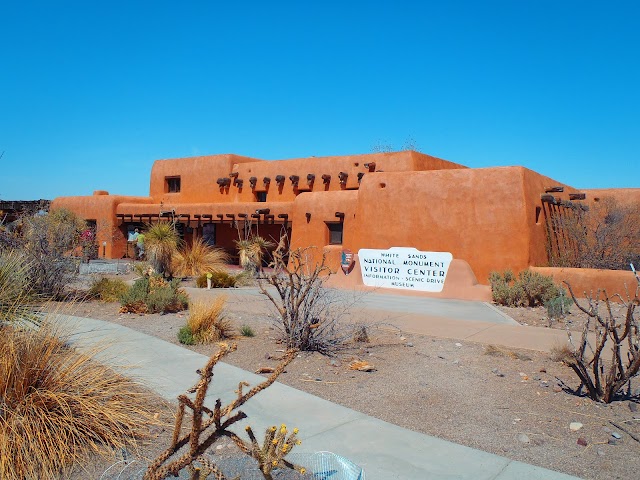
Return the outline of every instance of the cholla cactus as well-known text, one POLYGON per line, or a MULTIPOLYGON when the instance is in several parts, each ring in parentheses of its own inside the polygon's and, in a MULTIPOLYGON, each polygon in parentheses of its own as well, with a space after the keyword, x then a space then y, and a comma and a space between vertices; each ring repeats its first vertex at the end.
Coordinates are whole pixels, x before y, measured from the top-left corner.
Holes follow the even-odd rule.
POLYGON ((301 475, 306 473, 305 468, 294 464, 284 458, 292 450, 295 445, 300 445, 301 441, 297 439, 298 429, 294 428, 292 433, 287 437, 287 429, 285 423, 278 429, 275 425, 266 430, 265 437, 262 447, 259 444, 250 426, 247 426, 246 429, 251 441, 250 455, 258 461, 260 470, 266 480, 272 480, 271 472, 275 469, 280 468, 288 468, 298 471, 301 475))

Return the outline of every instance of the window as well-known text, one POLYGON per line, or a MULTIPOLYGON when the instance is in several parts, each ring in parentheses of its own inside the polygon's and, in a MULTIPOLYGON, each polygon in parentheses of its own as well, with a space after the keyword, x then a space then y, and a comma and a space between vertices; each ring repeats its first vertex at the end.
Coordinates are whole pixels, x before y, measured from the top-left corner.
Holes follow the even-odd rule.
POLYGON ((329 244, 334 245, 341 245, 343 242, 343 223, 333 222, 331 223, 327 222, 326 224, 328 228, 329 232, 329 244))
POLYGON ((203 224, 202 238, 205 243, 210 246, 216 246, 216 233, 215 224, 211 223, 203 224))
POLYGON ((170 193, 179 193, 181 188, 180 176, 176 176, 178 177, 166 177, 166 184, 167 192, 170 193))
POLYGON ((266 202, 267 198, 267 192, 265 191, 258 191, 260 192, 255 192, 255 197, 257 202, 266 202))

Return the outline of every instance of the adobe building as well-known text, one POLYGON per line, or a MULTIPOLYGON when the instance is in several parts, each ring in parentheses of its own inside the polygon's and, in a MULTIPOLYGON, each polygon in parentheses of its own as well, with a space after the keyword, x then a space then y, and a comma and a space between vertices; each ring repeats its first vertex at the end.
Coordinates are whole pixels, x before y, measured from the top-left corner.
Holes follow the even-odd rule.
MULTIPOLYGON (((276 241, 286 234, 292 248, 316 246, 316 260, 325 252, 337 273, 331 279, 334 285, 355 288, 391 288, 401 292, 466 299, 489 299, 488 276, 491 271, 509 269, 517 272, 530 267, 548 266, 549 248, 564 249, 562 234, 552 221, 583 207, 599 195, 598 191, 579 191, 523 167, 471 168, 413 151, 267 161, 230 154, 159 160, 152 166, 149 197, 114 195, 98 190, 92 196, 55 198, 51 208, 69 208, 95 226, 101 253, 108 258, 122 258, 133 254, 126 240, 134 228, 156 221, 173 221, 186 243, 196 236, 235 254, 234 240, 247 230, 276 241), (437 282, 444 276, 444 285, 422 288, 420 282, 437 282), (446 258, 436 260, 421 252, 444 252, 446 258), (404 269, 416 267, 399 273, 395 266, 399 261, 404 269), (445 273, 435 271, 444 264, 445 273)), ((606 190, 611 195, 640 204, 640 189, 606 190)))

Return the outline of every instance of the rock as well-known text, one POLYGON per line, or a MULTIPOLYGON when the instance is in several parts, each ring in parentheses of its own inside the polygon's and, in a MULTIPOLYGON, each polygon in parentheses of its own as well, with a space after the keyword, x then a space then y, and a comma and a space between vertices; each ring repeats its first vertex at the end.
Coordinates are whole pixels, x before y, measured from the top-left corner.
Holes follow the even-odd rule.
POLYGON ((556 385, 556 386, 553 387, 553 391, 557 393, 558 393, 562 392, 562 388, 556 385))
POLYGON ((583 424, 579 422, 571 422, 569 426, 570 430, 572 431, 576 431, 580 430, 583 426, 583 424))
POLYGON ((532 377, 534 381, 540 381, 541 379, 541 377, 537 375, 535 375, 532 377))
POLYGON ((611 433, 611 436, 616 439, 621 439, 622 437, 619 433, 614 431, 614 432, 611 433))
POLYGON ((530 439, 526 434, 522 433, 517 436, 518 441, 519 441, 522 443, 526 444, 530 443, 530 439))
POLYGON ((628 403, 628 407, 631 412, 635 412, 634 413, 638 411, 638 406, 635 402, 629 401, 628 403))
POLYGON ((455 343, 455 346, 458 347, 462 347, 462 344, 460 343, 455 343))
POLYGON ((548 381, 540 381, 539 385, 541 386, 539 387, 548 388, 549 386, 549 385, 548 381))
POLYGON ((334 367, 339 367, 341 365, 339 361, 334 359, 333 359, 330 361, 330 365, 334 367))
POLYGON ((461 360, 457 359, 453 361, 452 364, 456 365, 460 363, 460 361, 461 360))
POLYGON ((402 341, 406 340, 406 337, 402 336, 400 338, 401 342, 402 341))
POLYGON ((265 359, 268 360, 272 358, 271 354, 270 353, 266 353, 265 355, 265 359))
POLYGON ((620 442, 620 440, 613 438, 609 438, 607 443, 610 445, 618 445, 620 442))
POLYGON ((585 438, 581 437, 577 439, 577 444, 585 447, 589 444, 588 443, 585 438))
POLYGON ((505 375, 502 373, 496 368, 495 367, 492 371, 496 376, 500 377, 504 377, 505 375))
POLYGON ((409 347, 414 347, 414 344, 412 343, 407 343, 406 346, 409 347))
POLYGON ((547 371, 545 367, 541 367, 539 370, 540 373, 547 373, 547 371))
POLYGON ((221 450, 225 447, 222 445, 217 445, 216 448, 216 450, 221 450))

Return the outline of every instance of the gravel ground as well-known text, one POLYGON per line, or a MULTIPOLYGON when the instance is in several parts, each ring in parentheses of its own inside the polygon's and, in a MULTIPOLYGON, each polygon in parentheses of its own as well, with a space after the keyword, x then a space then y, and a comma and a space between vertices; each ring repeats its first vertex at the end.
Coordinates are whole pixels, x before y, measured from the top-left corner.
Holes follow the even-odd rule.
MULTIPOLYGON (((370 343, 356 343, 332 359, 315 353, 302 353, 279 379, 283 383, 364 413, 409 429, 514 459, 589 479, 637 479, 640 471, 640 443, 630 436, 640 437, 640 406, 638 397, 607 405, 599 404, 572 392, 579 384, 569 368, 553 361, 544 353, 523 350, 515 351, 468 342, 407 334, 391 329, 372 329, 370 343), (354 360, 365 360, 376 368, 373 372, 352 371, 348 365, 354 360), (576 432, 570 429, 572 421, 583 425, 576 432)), ((237 327, 248 324, 257 334, 252 338, 237 336, 238 351, 225 358, 227 362, 253 372, 263 366, 275 366, 282 349, 264 301, 241 299, 230 295, 227 305, 227 315, 237 327)), ((177 344, 177 332, 186 321, 187 312, 163 315, 144 315, 120 314, 116 303, 87 302, 74 305, 72 314, 115 322, 177 344)), ((502 309, 524 324, 541 314, 541 310, 529 309, 527 321, 502 309)), ((208 355, 215 350, 215 346, 200 345, 186 348, 208 355)), ((366 322, 366 312, 357 312, 352 320, 366 322)))

